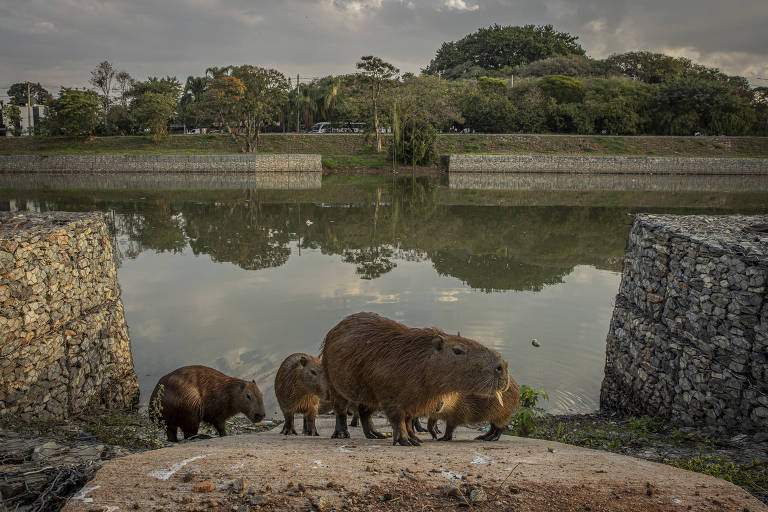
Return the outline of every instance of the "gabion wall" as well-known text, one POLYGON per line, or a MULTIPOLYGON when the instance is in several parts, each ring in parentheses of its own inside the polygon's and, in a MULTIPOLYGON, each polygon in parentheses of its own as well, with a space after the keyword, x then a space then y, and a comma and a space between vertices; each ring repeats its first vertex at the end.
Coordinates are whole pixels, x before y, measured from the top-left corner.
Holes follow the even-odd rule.
POLYGON ((91 404, 112 408, 133 406, 138 400, 138 389, 109 236, 103 215, 94 213, 0 213, 0 423, 22 420, 56 420, 78 413, 91 404))
POLYGON ((634 414, 650 414, 669 418, 678 424, 688 426, 709 425, 721 431, 768 431, 768 301, 765 296, 768 277, 768 216, 704 216, 636 215, 630 232, 622 279, 607 339, 605 375, 601 391, 600 408, 634 414))

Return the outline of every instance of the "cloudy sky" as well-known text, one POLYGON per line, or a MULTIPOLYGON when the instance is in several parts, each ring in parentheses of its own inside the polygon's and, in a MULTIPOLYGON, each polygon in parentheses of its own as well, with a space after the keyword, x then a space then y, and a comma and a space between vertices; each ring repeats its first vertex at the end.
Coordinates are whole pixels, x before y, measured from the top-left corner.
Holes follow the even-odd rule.
POLYGON ((480 27, 495 23, 504 25, 549 24, 577 36, 590 57, 604 57, 612 53, 641 49, 683 56, 730 73, 749 77, 754 85, 768 85, 768 63, 768 0, 327 0, 111 0, 0 0, 0 92, 16 81, 39 81, 55 93, 59 85, 84 86, 94 65, 106 59, 140 79, 150 75, 175 75, 183 82, 188 74, 200 75, 210 66, 244 63, 276 68, 288 75, 316 76, 350 72, 361 55, 375 54, 397 65, 403 71, 417 72, 427 64, 443 41, 458 39, 480 27))

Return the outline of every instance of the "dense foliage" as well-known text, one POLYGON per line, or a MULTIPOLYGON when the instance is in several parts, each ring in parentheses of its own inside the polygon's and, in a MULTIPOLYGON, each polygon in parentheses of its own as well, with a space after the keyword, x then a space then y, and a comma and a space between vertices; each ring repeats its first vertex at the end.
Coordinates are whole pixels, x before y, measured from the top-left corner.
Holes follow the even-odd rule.
POLYGON ((436 55, 424 70, 424 74, 437 74, 450 79, 474 77, 500 72, 511 71, 515 67, 557 55, 585 55, 584 49, 576 43, 577 37, 555 30, 551 25, 539 26, 529 25, 521 26, 502 26, 495 24, 486 28, 481 28, 476 32, 468 35, 456 42, 445 42, 437 51, 436 55))
POLYGON ((74 137, 92 135, 97 122, 100 103, 97 93, 93 91, 68 88, 61 88, 58 98, 49 101, 49 111, 45 130, 52 135, 62 135, 74 137))

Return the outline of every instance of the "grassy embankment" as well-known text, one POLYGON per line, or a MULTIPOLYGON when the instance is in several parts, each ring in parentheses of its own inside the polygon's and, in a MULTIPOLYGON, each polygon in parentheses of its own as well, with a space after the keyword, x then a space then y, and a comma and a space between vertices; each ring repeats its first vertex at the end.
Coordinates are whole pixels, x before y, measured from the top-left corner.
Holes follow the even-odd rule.
MULTIPOLYGON (((441 134, 437 142, 439 154, 517 154, 540 155, 604 155, 702 157, 745 157, 768 158, 768 137, 664 137, 529 135, 455 134, 441 134)), ((0 138, 0 155, 23 154, 56 155, 69 154, 165 155, 170 154, 231 154, 240 152, 240 146, 227 135, 174 135, 157 145, 149 137, 133 136, 78 139, 40 137, 0 138)), ((267 153, 318 153, 322 155, 324 169, 383 169, 392 166, 385 153, 376 153, 374 149, 375 140, 369 135, 341 134, 261 134, 260 151, 267 153)), ((385 150, 391 136, 384 136, 385 150)))

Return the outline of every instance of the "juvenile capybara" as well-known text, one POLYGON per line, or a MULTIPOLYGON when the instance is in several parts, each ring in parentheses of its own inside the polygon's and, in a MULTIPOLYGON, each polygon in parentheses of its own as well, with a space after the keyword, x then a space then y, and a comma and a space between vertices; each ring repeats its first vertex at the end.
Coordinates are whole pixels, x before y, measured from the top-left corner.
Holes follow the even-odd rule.
POLYGON ((285 422, 281 433, 286 435, 290 434, 297 435, 293 423, 295 413, 303 413, 303 435, 319 436, 315 424, 320 401, 327 397, 327 384, 322 366, 319 358, 301 353, 296 353, 287 357, 280 366, 276 375, 274 387, 278 402, 285 418, 285 422))
POLYGON ((444 441, 451 440, 454 429, 460 425, 490 422, 490 427, 488 432, 477 437, 476 439, 496 442, 509 423, 520 402, 520 394, 516 382, 510 377, 510 385, 501 395, 501 400, 496 396, 487 396, 457 393, 446 395, 442 407, 430 415, 427 427, 434 440, 438 437, 437 420, 444 420, 446 424, 445 434, 437 440, 444 441))
POLYGON ((324 339, 321 356, 336 416, 335 438, 349 438, 345 414, 349 404, 358 404, 362 428, 367 438, 385 438, 372 427, 371 412, 383 409, 393 429, 393 444, 416 446, 421 443, 413 431, 412 419, 437 409, 444 395, 456 392, 471 394, 492 395, 507 388, 509 380, 507 364, 499 354, 471 339, 449 335, 437 328, 411 328, 373 313, 359 313, 348 316, 331 329, 324 339))
POLYGON ((153 419, 162 420, 165 424, 168 441, 177 442, 177 429, 181 428, 185 439, 197 434, 200 422, 204 421, 212 425, 221 437, 226 435, 225 424, 226 420, 238 413, 244 413, 252 422, 259 422, 264 418, 265 412, 262 394, 255 383, 228 376, 210 367, 196 365, 179 368, 162 377, 154 388, 150 400, 150 413, 153 419))

